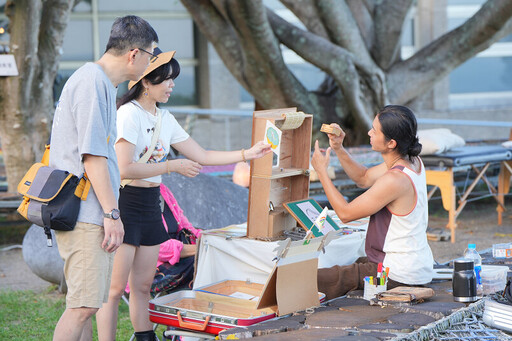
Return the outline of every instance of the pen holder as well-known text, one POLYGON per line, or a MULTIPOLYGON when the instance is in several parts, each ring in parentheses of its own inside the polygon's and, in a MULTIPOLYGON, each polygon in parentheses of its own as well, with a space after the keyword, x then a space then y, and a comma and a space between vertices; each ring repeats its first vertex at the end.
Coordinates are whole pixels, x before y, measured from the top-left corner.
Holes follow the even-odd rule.
POLYGON ((375 298, 377 294, 378 294, 387 290, 387 282, 383 285, 377 285, 371 284, 365 280, 364 285, 364 294, 363 298, 366 300, 370 300, 375 298))

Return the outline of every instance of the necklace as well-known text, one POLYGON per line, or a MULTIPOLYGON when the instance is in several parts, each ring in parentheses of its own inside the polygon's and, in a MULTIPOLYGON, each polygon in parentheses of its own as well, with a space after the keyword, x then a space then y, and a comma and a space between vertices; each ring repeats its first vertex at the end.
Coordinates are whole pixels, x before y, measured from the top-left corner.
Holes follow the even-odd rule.
POLYGON ((395 158, 391 164, 392 165, 388 168, 391 169, 396 163, 397 162, 401 159, 402 159, 402 156, 399 155, 397 158, 395 158))
POLYGON ((156 116, 158 108, 155 107, 155 113, 152 113, 143 107, 138 101, 134 99, 134 100, 130 101, 134 104, 149 114, 153 116, 156 116))

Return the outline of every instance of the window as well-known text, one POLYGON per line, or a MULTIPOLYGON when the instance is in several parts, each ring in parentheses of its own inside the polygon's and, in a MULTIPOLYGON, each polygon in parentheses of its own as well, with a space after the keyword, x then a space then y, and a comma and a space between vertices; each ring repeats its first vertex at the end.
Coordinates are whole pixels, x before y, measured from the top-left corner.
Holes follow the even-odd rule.
POLYGON ((478 57, 470 59, 452 72, 450 76, 450 93, 455 94, 479 92, 495 92, 512 91, 512 78, 509 76, 512 75, 512 56, 508 57, 496 57, 482 58, 478 57))
MULTIPOLYGON (((508 105, 512 104, 512 80, 505 76, 512 74, 512 34, 493 44, 487 49, 458 67, 449 75, 450 89, 450 107, 454 109, 463 108, 494 107, 508 105)), ((447 9, 448 25, 449 30, 453 29, 459 26, 478 11, 485 0, 449 0, 447 9)))
POLYGON ((93 49, 93 43, 92 36, 93 38, 92 20, 78 19, 76 20, 70 20, 70 21, 66 30, 62 49, 64 54, 60 57, 62 61, 90 61, 94 60, 93 49))
MULTIPOLYGON (((117 18, 128 14, 139 15, 148 21, 159 35, 159 46, 164 51, 173 50, 177 51, 175 58, 179 60, 181 67, 181 73, 176 82, 176 86, 169 102, 172 105, 198 105, 196 86, 196 71, 197 61, 194 48, 194 24, 188 13, 178 0, 145 0, 142 8, 139 0, 92 0, 90 1, 81 1, 73 10, 65 35, 63 46, 63 53, 55 86, 55 98, 58 98, 65 82, 73 72, 87 62, 99 59, 105 50, 113 21, 117 18)), ((127 82, 119 85, 118 97, 127 91, 127 82)), ((5 0, 0 0, 0 4, 5 3, 5 0)), ((3 38, 0 34, 0 43, 3 38)), ((0 27, 2 22, 0 16, 0 27)))

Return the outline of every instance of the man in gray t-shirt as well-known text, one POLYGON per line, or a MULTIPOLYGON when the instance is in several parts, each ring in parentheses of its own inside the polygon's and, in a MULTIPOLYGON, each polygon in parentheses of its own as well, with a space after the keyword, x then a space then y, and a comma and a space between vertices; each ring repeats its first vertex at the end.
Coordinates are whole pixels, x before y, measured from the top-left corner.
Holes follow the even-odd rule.
POLYGON ((68 290, 66 297, 66 308, 55 329, 53 340, 69 340, 92 339, 92 329, 91 318, 108 298, 113 261, 113 252, 122 244, 124 233, 123 224, 119 218, 118 201, 120 178, 114 146, 116 138, 116 100, 117 86, 127 80, 138 80, 150 62, 154 45, 158 40, 157 34, 145 20, 135 16, 119 17, 113 24, 105 54, 95 63, 87 63, 75 72, 65 84, 55 112, 51 136, 50 166, 68 171, 78 176, 86 174, 92 185, 86 200, 82 201, 77 223, 73 231, 55 231, 59 251, 65 262, 64 273, 68 290))
MULTIPOLYGON (((98 63, 87 63, 73 74, 66 83, 61 94, 55 113, 52 130, 50 156, 50 166, 60 169, 64 169, 79 176, 84 175, 84 155, 90 155, 102 157, 107 160, 108 172, 113 192, 117 203, 119 193, 120 177, 114 145, 116 138, 116 98, 117 90, 98 63)), ((108 212, 112 209, 103 210, 93 187, 86 199, 81 204, 78 221, 103 226, 104 212, 108 212)), ((111 207, 117 208, 117 205, 111 207)))

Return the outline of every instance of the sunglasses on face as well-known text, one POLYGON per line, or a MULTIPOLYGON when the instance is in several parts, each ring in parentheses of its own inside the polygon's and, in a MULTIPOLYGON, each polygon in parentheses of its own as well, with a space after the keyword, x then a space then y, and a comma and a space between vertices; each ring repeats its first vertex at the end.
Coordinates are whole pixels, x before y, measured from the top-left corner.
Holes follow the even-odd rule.
MULTIPOLYGON (((138 48, 138 50, 142 51, 152 56, 150 59, 150 63, 151 63, 155 62, 158 58, 158 56, 152 53, 141 48, 138 48)), ((136 49, 131 49, 131 51, 135 50, 136 49)))

